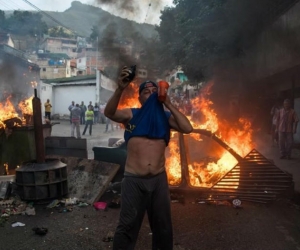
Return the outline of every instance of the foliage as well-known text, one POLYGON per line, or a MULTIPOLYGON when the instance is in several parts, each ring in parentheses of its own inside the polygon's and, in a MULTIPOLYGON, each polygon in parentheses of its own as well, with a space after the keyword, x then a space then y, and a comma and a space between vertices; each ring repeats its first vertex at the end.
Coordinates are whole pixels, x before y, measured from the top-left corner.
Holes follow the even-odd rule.
POLYGON ((1 10, 0 11, 0 28, 5 28, 5 12, 1 10))
POLYGON ((51 28, 48 30, 48 34, 52 37, 58 37, 69 38, 73 37, 73 35, 65 29, 62 27, 56 26, 52 28, 51 28))
POLYGON ((14 11, 12 16, 3 19, 3 17, 1 13, 0 14, 0 18, 4 21, 0 21, 7 31, 8 31, 15 34, 24 35, 38 36, 42 36, 42 34, 47 34, 47 32, 48 28, 46 23, 41 20, 43 16, 39 13, 34 13, 27 11, 14 11))
POLYGON ((222 33, 222 27, 224 23, 222 19, 217 20, 212 17, 217 13, 222 16, 224 9, 224 0, 196 0, 192 1, 182 0, 175 0, 176 8, 167 8, 162 13, 160 26, 156 28, 160 36, 162 57, 161 56, 162 65, 169 65, 173 67, 180 65, 183 69, 190 79, 202 80, 205 75, 209 73, 209 66, 226 54, 228 47, 223 42, 218 39, 218 34, 222 33), (166 63, 167 61, 172 62, 172 65, 166 63))
POLYGON ((191 80, 200 81, 211 76, 216 66, 233 58, 237 58, 243 56, 244 51, 251 41, 260 30, 265 22, 269 18, 265 13, 275 4, 270 0, 255 1, 241 0, 174 0, 175 7, 171 7, 165 8, 162 12, 160 26, 155 27, 159 34, 160 42, 160 64, 164 69, 173 68, 180 65, 191 80))

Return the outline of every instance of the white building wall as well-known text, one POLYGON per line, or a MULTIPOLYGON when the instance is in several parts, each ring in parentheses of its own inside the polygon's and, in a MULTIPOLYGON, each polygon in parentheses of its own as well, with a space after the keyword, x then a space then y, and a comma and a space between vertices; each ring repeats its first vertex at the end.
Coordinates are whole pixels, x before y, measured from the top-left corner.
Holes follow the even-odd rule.
POLYGON ((52 114, 58 114, 60 117, 65 116, 69 116, 69 113, 68 108, 71 104, 72 100, 73 102, 80 104, 82 100, 87 105, 91 100, 94 105, 96 97, 95 92, 96 86, 94 85, 90 86, 84 85, 86 86, 69 86, 63 85, 65 86, 53 86, 53 95, 54 99, 53 102, 52 114))
MULTIPOLYGON (((52 85, 43 83, 44 82, 40 82, 39 86, 39 90, 38 97, 40 98, 42 107, 41 109, 42 111, 42 115, 44 118, 45 111, 45 109, 44 105, 48 98, 53 107, 53 97, 52 85)), ((52 115, 53 113, 53 108, 52 109, 52 115)))
POLYGON ((78 58, 77 61, 77 69, 80 70, 86 70, 87 62, 87 58, 85 57, 80 57, 82 58, 78 58))

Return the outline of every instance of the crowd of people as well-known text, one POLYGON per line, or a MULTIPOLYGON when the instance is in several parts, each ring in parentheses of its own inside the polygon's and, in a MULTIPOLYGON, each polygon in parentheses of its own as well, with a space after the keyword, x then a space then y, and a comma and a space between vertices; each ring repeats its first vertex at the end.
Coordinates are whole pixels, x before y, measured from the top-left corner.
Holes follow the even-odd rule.
MULTIPOLYGON (((88 128, 89 135, 92 135, 92 126, 95 124, 106 124, 104 133, 107 133, 115 129, 119 129, 121 128, 120 124, 114 122, 104 115, 104 110, 106 106, 106 103, 102 103, 101 102, 99 106, 98 103, 92 104, 91 100, 87 106, 86 106, 83 100, 80 104, 72 101, 68 108, 70 115, 71 132, 71 136, 75 136, 76 131, 76 138, 81 138, 80 125, 85 125, 82 135, 86 135, 85 134, 88 128)), ((49 99, 44 103, 45 112, 44 116, 47 123, 51 121, 51 115, 52 105, 49 99)))
POLYGON ((70 123, 72 127, 71 128, 71 136, 74 136, 76 130, 76 136, 77 138, 81 138, 80 131, 80 125, 85 125, 82 135, 86 135, 85 134, 88 128, 89 129, 89 135, 92 135, 92 126, 95 124, 106 124, 104 133, 110 132, 109 131, 109 127, 111 127, 111 131, 114 131, 114 127, 119 128, 120 128, 120 125, 113 122, 107 117, 104 114, 104 110, 106 106, 106 103, 101 103, 99 106, 97 102, 93 105, 91 100, 87 106, 83 103, 83 100, 79 106, 78 102, 76 105, 74 101, 72 101, 71 105, 67 108, 70 112, 70 123))

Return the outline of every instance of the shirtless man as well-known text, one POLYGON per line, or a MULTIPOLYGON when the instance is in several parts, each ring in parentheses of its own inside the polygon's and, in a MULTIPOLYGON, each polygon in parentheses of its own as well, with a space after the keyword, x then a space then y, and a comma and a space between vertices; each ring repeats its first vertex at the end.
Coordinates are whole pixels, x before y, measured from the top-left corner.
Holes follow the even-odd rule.
POLYGON ((170 128, 182 133, 191 133, 193 129, 188 119, 172 105, 168 96, 163 104, 159 102, 157 96, 157 87, 156 83, 149 81, 142 83, 139 88, 139 100, 142 106, 141 109, 117 109, 123 90, 131 83, 126 79, 129 75, 129 69, 124 66, 118 80, 118 87, 107 104, 104 112, 107 117, 116 122, 124 124, 125 128, 124 138, 127 145, 127 157, 124 176, 122 183, 121 207, 119 223, 114 236, 113 250, 128 249, 134 249, 140 228, 146 211, 147 211, 149 222, 152 232, 152 249, 161 249, 166 250, 173 249, 173 234, 171 218, 170 197, 168 183, 165 168, 165 150, 169 142, 170 136, 170 128), (170 111, 164 111, 163 105, 170 111))

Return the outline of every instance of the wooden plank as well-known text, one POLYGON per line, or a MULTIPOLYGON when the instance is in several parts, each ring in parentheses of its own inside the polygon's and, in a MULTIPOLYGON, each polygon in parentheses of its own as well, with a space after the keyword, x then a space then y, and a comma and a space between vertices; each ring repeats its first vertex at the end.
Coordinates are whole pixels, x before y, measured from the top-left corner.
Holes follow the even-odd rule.
POLYGON ((79 158, 77 157, 65 157, 52 155, 47 158, 55 158, 60 160, 67 165, 69 198, 77 198, 82 201, 92 204, 99 200, 116 174, 120 166, 117 164, 110 163, 93 160, 79 158))

